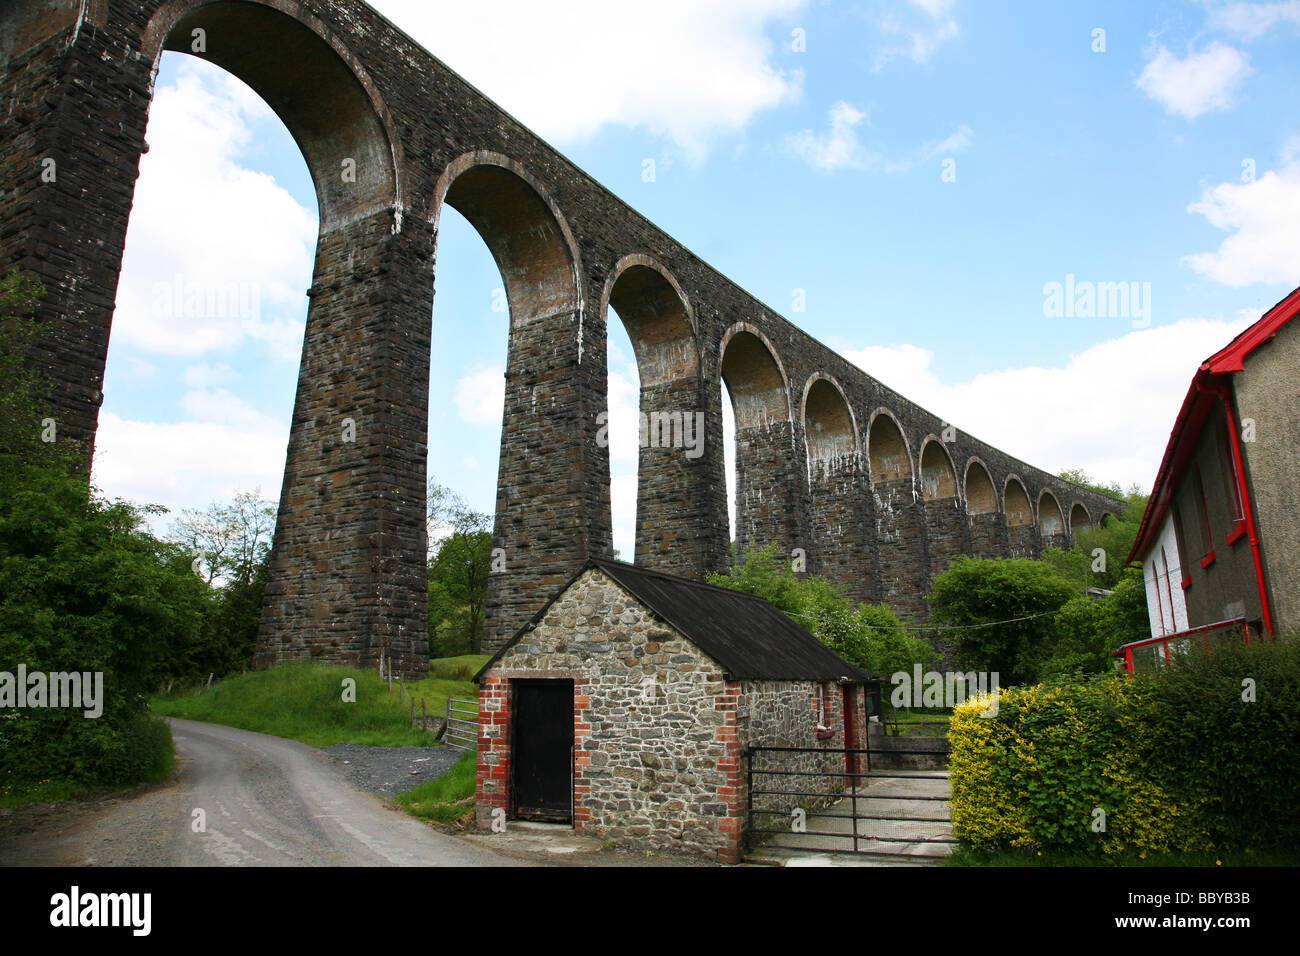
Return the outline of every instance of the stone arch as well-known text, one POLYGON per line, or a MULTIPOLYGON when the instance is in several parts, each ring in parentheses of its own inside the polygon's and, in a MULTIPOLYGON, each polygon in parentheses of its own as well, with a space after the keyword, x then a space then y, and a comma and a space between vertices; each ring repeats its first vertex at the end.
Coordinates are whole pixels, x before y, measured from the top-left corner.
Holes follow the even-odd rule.
POLYGON ((1092 524, 1090 515, 1087 509, 1082 502, 1075 501, 1070 510, 1070 531, 1072 534, 1081 528, 1088 527, 1092 524))
POLYGON ((502 275, 509 304, 512 330, 555 315, 578 312, 582 310, 581 265, 573 235, 559 209, 543 188, 517 161, 492 151, 480 150, 462 155, 450 163, 438 179, 431 221, 436 229, 443 202, 452 206, 470 222, 486 243, 502 275))
POLYGON ((951 457, 937 436, 930 435, 923 441, 920 461, 922 494, 926 500, 940 500, 958 497, 959 493, 955 469, 951 457))
MULTIPOLYGON (((610 273, 601 295, 601 313, 608 326, 611 306, 623 324, 634 351, 639 385, 640 445, 637 455, 634 557, 636 564, 695 577, 717 565, 721 556, 710 551, 709 539, 698 533, 713 502, 707 468, 698 467, 704 453, 707 416, 700 398, 700 356, 692 306, 674 277, 652 257, 637 253, 622 257, 610 273)), ((611 495, 610 510, 612 518, 614 501, 611 495)))
POLYGON ((720 346, 721 374, 731 398, 737 432, 778 422, 793 421, 790 405, 788 378, 775 349, 767 338, 755 327, 747 323, 738 323, 726 331, 720 346))
POLYGON ((854 456, 859 452, 859 441, 856 419, 840 385, 832 376, 817 372, 810 377, 804 388, 802 404, 802 417, 809 471, 819 467, 828 467, 838 460, 854 456))
POLYGON ((910 450, 904 431, 893 413, 881 407, 873 413, 868 433, 868 451, 870 472, 872 483, 914 478, 910 450))
POLYGON ((700 359, 693 311, 688 299, 675 279, 660 263, 646 255, 633 253, 621 258, 607 278, 602 297, 601 313, 606 319, 611 305, 623 323, 633 346, 643 390, 698 374, 700 359))
POLYGON ((1034 511, 1023 482, 1013 473, 1005 480, 1003 496, 1004 508, 1008 526, 1014 527, 1034 524, 1034 511))
POLYGON ((388 209, 393 211, 397 230, 403 205, 398 171, 402 168, 401 149, 380 94, 360 63, 327 25, 291 0, 264 0, 258 4, 233 0, 171 0, 154 13, 142 37, 142 51, 151 57, 155 76, 164 50, 200 57, 234 75, 255 91, 280 118, 303 153, 317 193, 321 235, 355 219, 388 209), (194 30, 204 30, 204 49, 194 49, 194 30))
POLYGON ((1101 515, 1098 523, 1100 527, 1104 528, 1108 527, 1110 522, 1113 520, 1114 516, 1111 512, 1105 512, 1101 515))
POLYGON ((963 483, 967 514, 993 514, 999 511, 999 499, 988 468, 979 457, 972 457, 968 462, 963 483))
POLYGON ((1056 496, 1049 489, 1044 489, 1040 494, 1038 504, 1039 525, 1043 535, 1051 535, 1064 533, 1066 529, 1063 514, 1056 496))

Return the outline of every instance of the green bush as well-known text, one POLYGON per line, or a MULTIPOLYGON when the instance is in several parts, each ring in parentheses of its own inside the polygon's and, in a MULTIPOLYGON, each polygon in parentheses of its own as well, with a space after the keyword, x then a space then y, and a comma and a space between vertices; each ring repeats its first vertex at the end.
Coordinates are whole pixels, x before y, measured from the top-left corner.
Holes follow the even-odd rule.
POLYGON ((147 712, 146 696, 171 645, 195 639, 202 629, 207 589, 190 571, 184 555, 142 531, 143 513, 123 503, 106 503, 92 495, 84 478, 65 469, 10 456, 0 469, 0 669, 14 673, 21 664, 30 672, 99 672, 103 674, 102 714, 94 719, 66 708, 15 708, 5 714, 0 751, 0 773, 12 784, 56 780, 91 786, 116 786, 147 778, 153 758, 150 740, 137 747, 130 737, 150 725, 138 719, 147 712))
POLYGON ((1001 692, 995 717, 980 717, 980 701, 957 707, 950 726, 953 829, 959 840, 979 849, 1036 848, 1058 852, 1144 855, 1148 853, 1300 850, 1300 641, 1223 648, 1213 654, 1193 653, 1156 672, 1134 678, 1112 675, 1080 682, 1017 688, 1001 692))
POLYGON ((928 641, 910 636, 891 610, 885 605, 855 604, 830 582, 815 576, 798 577, 774 545, 747 553, 744 564, 733 569, 730 574, 712 574, 707 577, 710 584, 762 596, 850 663, 886 678, 899 671, 911 672, 914 664, 928 665, 937 656, 928 641))
POLYGON ((963 669, 998 672, 1003 686, 1032 682, 1037 678, 1043 648, 1053 643, 1053 613, 1059 611, 1079 590, 1046 564, 1028 559, 975 559, 959 555, 948 570, 936 577, 929 597, 933 624, 953 626, 953 630, 940 632, 942 637, 952 636, 957 666, 963 669))

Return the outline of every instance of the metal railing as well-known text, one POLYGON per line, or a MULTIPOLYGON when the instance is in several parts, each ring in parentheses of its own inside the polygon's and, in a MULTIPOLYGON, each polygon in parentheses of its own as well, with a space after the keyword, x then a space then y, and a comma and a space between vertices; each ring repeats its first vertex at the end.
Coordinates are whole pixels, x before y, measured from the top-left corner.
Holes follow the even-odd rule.
POLYGON ((1238 617, 1178 632, 1140 640, 1123 645, 1112 652, 1113 657, 1122 658, 1129 677, 1136 673, 1151 671, 1170 662, 1174 653, 1189 653, 1194 646, 1202 644, 1206 655, 1212 651, 1211 637, 1221 642, 1239 630, 1245 644, 1250 644, 1250 634, 1245 618, 1238 617))
POLYGON ((947 795, 926 794, 870 793, 870 782, 891 779, 922 780, 948 780, 946 772, 895 772, 870 770, 871 754, 934 754, 931 750, 892 749, 888 750, 774 747, 750 747, 746 752, 746 834, 752 844, 754 836, 796 834, 800 836, 835 838, 844 844, 817 848, 819 852, 858 853, 881 842, 934 843, 953 843, 952 838, 889 834, 862 834, 859 821, 871 821, 946 824, 947 819, 872 810, 877 801, 916 801, 920 806, 949 800, 947 795), (798 810, 803 810, 804 818, 816 827, 818 821, 848 821, 848 832, 762 825, 772 817, 790 819, 798 810), (810 753, 833 758, 837 766, 818 769, 790 769, 793 756, 810 753), (826 807, 809 810, 802 805, 810 799, 826 802, 826 807), (770 808, 755 804, 776 803, 770 808))

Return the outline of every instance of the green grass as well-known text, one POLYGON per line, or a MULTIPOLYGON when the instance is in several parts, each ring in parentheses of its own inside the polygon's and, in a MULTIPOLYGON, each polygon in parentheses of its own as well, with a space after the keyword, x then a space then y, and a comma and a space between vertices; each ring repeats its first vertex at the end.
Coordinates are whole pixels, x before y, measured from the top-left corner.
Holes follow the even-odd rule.
POLYGON ((399 703, 396 684, 390 692, 376 672, 310 662, 294 662, 226 678, 208 690, 196 689, 181 693, 155 696, 150 703, 155 714, 217 723, 292 739, 320 748, 343 742, 372 746, 432 746, 436 744, 429 733, 410 725, 408 714, 399 703), (343 682, 347 677, 356 680, 355 702, 343 701, 343 682))
POLYGON ((47 780, 31 784, 0 784, 0 808, 14 808, 33 803, 54 803, 82 799, 91 792, 88 787, 64 781, 47 780))
MULTIPOLYGON (((422 700, 427 714, 431 716, 445 716, 448 697, 477 702, 479 686, 469 679, 489 660, 489 655, 464 655, 457 657, 435 659, 430 661, 430 677, 419 681, 406 681, 402 692, 406 695, 408 710, 411 697, 415 700, 417 714, 419 714, 422 700)), ((394 681, 392 687, 392 695, 397 698, 399 693, 398 684, 394 681)))
POLYGON ((424 820, 446 824, 455 823, 466 819, 473 815, 476 781, 476 752, 467 750, 453 767, 440 777, 420 785, 394 798, 396 803, 412 815, 424 820))
POLYGON ((472 654, 453 657, 437 658, 430 661, 430 677, 439 678, 466 683, 472 683, 472 677, 490 660, 490 655, 483 654, 477 655, 472 654))
POLYGON ((1228 851, 1215 853, 1155 854, 1117 854, 1112 856, 1017 849, 983 851, 959 844, 947 861, 948 866, 1002 867, 1207 867, 1294 866, 1300 863, 1300 854, 1277 851, 1268 852, 1228 851))
POLYGON ((887 708, 883 719, 888 723, 898 722, 900 732, 907 735, 924 736, 946 736, 951 715, 951 711, 900 708, 894 709, 887 708))

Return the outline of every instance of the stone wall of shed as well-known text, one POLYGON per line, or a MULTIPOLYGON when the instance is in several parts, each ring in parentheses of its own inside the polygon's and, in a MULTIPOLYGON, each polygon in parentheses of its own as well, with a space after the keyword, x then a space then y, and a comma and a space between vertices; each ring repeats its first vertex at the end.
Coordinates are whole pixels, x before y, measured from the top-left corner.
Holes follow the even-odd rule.
MULTIPOLYGON (((839 683, 825 683, 828 714, 824 722, 831 735, 819 739, 817 732, 817 683, 810 681, 744 681, 741 685, 739 720, 742 753, 753 747, 790 747, 813 752, 761 752, 755 755, 755 770, 797 771, 814 775, 806 777, 755 775, 754 791, 797 791, 837 794, 845 791, 845 772, 842 692, 839 683)), ((834 803, 838 797, 815 797, 757 792, 752 802, 756 812, 753 825, 762 828, 779 828, 790 824, 795 807, 822 808, 834 803)), ((856 713, 859 717, 859 741, 865 740, 861 688, 857 689, 856 713)), ((741 797, 748 808, 748 777, 744 777, 741 797)))
POLYGON ((508 808, 511 679, 574 679, 575 687, 574 827, 576 831, 630 847, 706 853, 728 863, 737 861, 741 834, 740 768, 736 719, 739 685, 727 682, 717 665, 597 568, 586 571, 549 609, 537 626, 504 654, 484 676, 481 696, 477 814, 480 826, 489 827, 494 808, 508 808))

